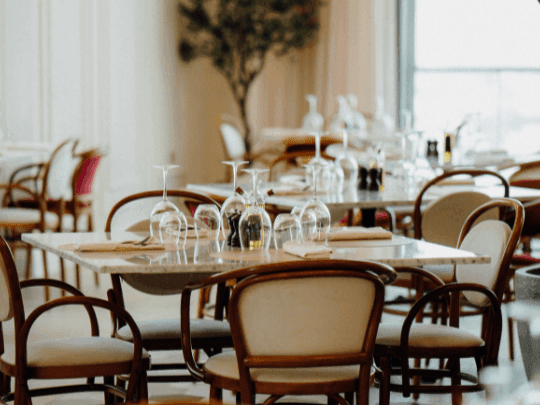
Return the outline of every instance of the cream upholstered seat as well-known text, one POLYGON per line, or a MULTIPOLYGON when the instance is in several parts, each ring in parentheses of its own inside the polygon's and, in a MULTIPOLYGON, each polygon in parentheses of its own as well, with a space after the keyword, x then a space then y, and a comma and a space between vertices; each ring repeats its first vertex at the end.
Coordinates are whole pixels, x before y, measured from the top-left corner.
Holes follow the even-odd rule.
POLYGON ((283 395, 304 395, 317 394, 326 395, 343 405, 351 402, 355 392, 358 404, 368 404, 373 342, 380 319, 384 296, 384 287, 378 275, 395 277, 396 273, 390 267, 373 262, 320 260, 316 261, 298 261, 252 267, 213 276, 198 283, 187 286, 182 296, 182 335, 184 356, 193 377, 211 384, 210 401, 220 401, 222 388, 239 393, 242 404, 253 404, 255 393, 272 395, 264 404, 272 404, 283 395), (236 349, 218 354, 207 360, 202 370, 191 356, 189 307, 191 292, 229 279, 242 280, 234 287, 229 304, 229 319, 236 349), (339 394, 346 393, 346 400, 339 394))
POLYGON ((31 397, 64 393, 103 390, 106 400, 112 395, 123 397, 126 401, 147 400, 147 387, 146 372, 150 367, 150 356, 143 348, 140 334, 134 321, 125 310, 109 302, 95 298, 86 297, 77 289, 59 280, 36 279, 19 281, 11 252, 4 239, 0 236, 0 322, 5 322, 13 320, 15 337, 13 345, 5 343, 0 323, 0 397, 1 402, 15 400, 15 404, 24 404, 31 403, 31 397), (48 339, 29 342, 28 338, 36 321, 46 312, 55 308, 70 305, 84 306, 88 315, 91 333, 89 337, 64 338, 56 340, 48 339), (99 329, 94 307, 101 307, 122 318, 131 329, 133 336, 133 344, 118 339, 99 337, 99 329), (26 318, 20 289, 44 285, 63 289, 76 296, 61 298, 44 304, 34 309, 26 318), (56 386, 30 390, 27 382, 32 379, 67 379, 86 377, 86 384, 56 386), (127 390, 114 385, 114 377, 121 374, 129 374, 127 390), (11 378, 15 378, 15 391, 10 394, 11 378), (104 384, 94 384, 95 377, 103 377, 104 384))
MULTIPOLYGON (((124 307, 124 288, 130 287, 147 295, 149 302, 159 305, 159 295, 177 295, 180 302, 180 296, 186 284, 199 281, 207 277, 209 273, 201 272, 200 274, 187 276, 180 273, 158 274, 111 274, 112 288, 108 293, 110 300, 124 307)), ((104 231, 127 230, 136 233, 149 232, 149 221, 146 217, 156 203, 162 199, 163 190, 156 190, 129 195, 118 202, 111 208, 104 231), (146 218, 140 220, 141 213, 146 218)), ((219 352, 225 347, 232 347, 233 343, 228 322, 223 321, 223 304, 216 307, 216 319, 192 319, 192 327, 195 332, 193 336, 193 347, 197 350, 204 350, 209 356, 219 352)), ((158 317, 138 322, 143 344, 148 351, 176 351, 182 349, 180 318, 163 319, 158 317)), ((153 364, 152 368, 160 375, 151 374, 148 378, 148 382, 194 381, 190 375, 178 374, 178 370, 185 370, 185 364, 176 362, 153 364)), ((168 198, 180 208, 189 207, 193 204, 218 204, 210 197, 185 190, 172 190, 167 191, 168 198)), ((126 341, 132 341, 133 337, 130 329, 119 319, 113 319, 114 328, 113 335, 126 341)), ((224 294, 225 285, 219 287, 219 294, 224 294)))
POLYGON ((458 248, 479 254, 491 256, 490 264, 466 264, 456 265, 455 282, 438 287, 421 298, 414 304, 402 325, 390 324, 381 324, 375 346, 375 356, 380 358, 382 373, 380 377, 380 405, 389 405, 390 390, 401 391, 406 398, 411 394, 442 392, 453 393, 453 403, 459 403, 461 393, 482 390, 477 377, 471 374, 459 374, 461 358, 474 358, 478 368, 494 364, 497 360, 502 326, 500 306, 507 281, 509 266, 523 226, 523 206, 518 201, 511 199, 497 199, 484 204, 475 210, 466 220, 458 241, 458 248), (442 325, 415 323, 426 305, 448 295, 450 308, 445 316, 446 322, 442 325), (467 303, 481 309, 483 318, 480 336, 475 336, 468 331, 459 329, 459 319, 465 306, 461 301, 462 294, 467 303), (478 223, 480 216, 494 208, 504 209, 513 208, 516 214, 512 229, 502 220, 486 220, 478 223), (435 369, 427 368, 409 369, 409 358, 428 358, 451 359, 446 369, 435 369), (411 386, 411 377, 430 376, 438 377, 451 377, 451 385, 424 385, 418 378, 414 378, 411 386), (390 376, 393 372, 402 374, 402 385, 390 384, 390 376), (391 359, 399 359, 401 368, 393 369, 391 359), (462 379, 470 384, 461 384, 462 379))

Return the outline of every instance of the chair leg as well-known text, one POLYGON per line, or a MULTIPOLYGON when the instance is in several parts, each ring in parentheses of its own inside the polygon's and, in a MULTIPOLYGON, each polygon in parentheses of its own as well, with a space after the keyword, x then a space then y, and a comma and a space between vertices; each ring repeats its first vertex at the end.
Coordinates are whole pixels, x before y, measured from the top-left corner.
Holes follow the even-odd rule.
POLYGON ((33 250, 31 245, 27 245, 27 255, 26 264, 25 275, 25 279, 30 279, 31 277, 32 256, 32 250, 33 250))
POLYGON ((140 374, 138 386, 138 401, 142 403, 146 403, 148 400, 148 380, 146 371, 141 371, 140 374))
MULTIPOLYGON (((106 405, 113 404, 116 402, 115 397, 115 395, 111 393, 106 389, 105 388, 104 395, 104 401, 106 405)), ((114 385, 114 376, 103 376, 103 381, 105 385, 110 385, 110 386, 114 385)))
MULTIPOLYGON (((387 357, 380 357, 380 367, 382 371, 381 379, 379 385, 379 405, 390 405, 390 388, 391 366, 391 359, 387 357)), ((360 404, 360 398, 357 397, 358 404, 360 404)))
POLYGON ((508 317, 507 320, 508 333, 509 353, 509 357, 511 361, 514 361, 514 323, 512 318, 508 317))
MULTIPOLYGON (((66 281, 65 270, 65 266, 63 258, 60 258, 60 279, 63 283, 64 282, 66 281)), ((61 296, 64 297, 66 293, 64 289, 61 289, 61 296)))
MULTIPOLYGON (((48 271, 47 262, 47 258, 46 251, 42 249, 43 264, 44 278, 47 279, 49 278, 48 271)), ((50 298, 49 286, 45 286, 44 289, 44 297, 46 302, 48 302, 50 298)))
POLYGON ((344 394, 345 399, 348 403, 350 405, 354 405, 354 392, 348 392, 344 394))
POLYGON ((210 396, 209 394, 210 401, 210 405, 213 405, 222 404, 222 389, 212 386, 210 388, 210 396))

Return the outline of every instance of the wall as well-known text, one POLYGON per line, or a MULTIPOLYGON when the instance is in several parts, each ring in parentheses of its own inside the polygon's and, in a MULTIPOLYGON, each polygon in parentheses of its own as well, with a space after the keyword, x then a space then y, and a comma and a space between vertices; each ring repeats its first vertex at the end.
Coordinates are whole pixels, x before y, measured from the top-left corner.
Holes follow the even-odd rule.
MULTIPOLYGON (((80 137, 82 146, 105 145, 109 151, 97 178, 96 229, 102 229, 106 214, 115 201, 132 192, 163 187, 160 172, 151 166, 158 164, 178 164, 181 168, 171 174, 170 186, 181 186, 190 182, 217 181, 223 178, 221 143, 214 119, 220 113, 239 114, 225 79, 205 59, 183 64, 177 54, 180 28, 176 0, 0 0, 0 127, 8 139, 58 142, 70 136, 80 137)), ((360 109, 373 112, 375 93, 392 98, 393 64, 393 35, 395 0, 331 0, 321 13, 321 29, 317 46, 280 58, 270 54, 264 70, 254 83, 249 96, 249 118, 255 137, 264 126, 298 127, 308 107, 303 96, 308 93, 319 95, 322 111, 328 118, 335 114, 335 95, 352 92, 360 96, 360 109)))

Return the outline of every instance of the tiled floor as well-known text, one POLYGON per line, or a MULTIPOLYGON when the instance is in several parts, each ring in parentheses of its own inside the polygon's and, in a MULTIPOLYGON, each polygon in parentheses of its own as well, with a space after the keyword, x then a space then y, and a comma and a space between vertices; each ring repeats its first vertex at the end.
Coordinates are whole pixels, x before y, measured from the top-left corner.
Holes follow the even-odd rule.
MULTIPOLYGON (((69 335, 72 336, 88 334, 89 328, 82 308, 67 307, 47 314, 36 325, 30 339, 51 338, 69 335)), ((157 316, 162 317, 175 317, 179 315, 179 297, 160 297, 156 299, 126 288, 126 306, 136 320, 142 320, 157 316)), ((195 402, 204 400, 208 398, 208 387, 201 383, 150 383, 149 392, 151 403, 174 400, 195 402)), ((84 393, 50 397, 34 398, 34 405, 60 405, 67 404, 90 405, 103 403, 103 395, 96 393, 84 393)), ((100 276, 100 286, 94 286, 93 274, 83 269, 81 273, 83 282, 83 291, 86 295, 106 298, 106 289, 110 288, 110 279, 106 275, 100 276)), ((33 308, 43 303, 43 294, 40 288, 23 292, 28 315, 33 308)), ((514 364, 513 386, 516 387, 526 382, 520 354, 518 349, 517 360, 514 364)), ((422 395, 417 404, 450 404, 448 396, 422 395)), ((109 313, 99 311, 100 330, 103 336, 109 336, 111 328, 109 313)), ((508 364, 508 354, 507 333, 504 329, 501 345, 500 358, 500 364, 508 364)), ((307 398, 290 398, 286 402, 294 402, 299 401, 326 404, 326 399, 322 397, 311 397, 307 398)), ((398 394, 392 394, 391 404, 401 405, 415 403, 412 399, 403 397, 398 394)), ((4 335, 6 339, 6 347, 13 343, 13 334, 11 325, 4 325, 4 335)), ((49 266, 53 271, 53 277, 58 277, 54 270, 58 268, 58 258, 49 255, 49 266)), ((378 404, 378 390, 372 387, 370 395, 371 404, 378 404)), ((51 381, 33 381, 31 387, 37 387, 51 383, 51 381)), ((68 282, 74 282, 72 266, 68 264, 68 282)), ((35 254, 36 269, 41 269, 41 254, 35 254)), ((167 354, 167 361, 177 361, 181 357, 181 353, 175 353, 176 359, 167 354)), ((224 400, 229 403, 234 403, 234 397, 226 392, 224 400)), ((153 353, 153 361, 157 361, 165 355, 161 353, 153 353)), ((471 403, 476 394, 465 396, 465 403, 471 403)), ((474 321, 470 318, 469 322, 473 325, 474 321)), ((53 292, 53 298, 58 293, 53 292)))

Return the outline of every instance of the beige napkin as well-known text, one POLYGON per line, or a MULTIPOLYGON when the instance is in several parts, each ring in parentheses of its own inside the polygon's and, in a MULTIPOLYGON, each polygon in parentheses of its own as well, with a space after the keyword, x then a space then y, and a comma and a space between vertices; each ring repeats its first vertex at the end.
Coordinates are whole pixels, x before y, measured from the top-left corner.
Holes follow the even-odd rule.
POLYGON ((275 187, 272 187, 273 195, 278 196, 304 195, 312 195, 313 191, 309 187, 304 185, 302 186, 297 186, 290 184, 286 184, 282 185, 279 185, 275 187))
POLYGON ((318 259, 329 258, 333 252, 333 250, 327 246, 310 242, 304 242, 288 241, 283 244, 283 249, 286 253, 300 257, 308 259, 318 259))
POLYGON ((354 240, 364 240, 387 239, 392 239, 393 234, 391 232, 380 227, 367 228, 363 227, 335 227, 326 235, 321 235, 321 239, 326 239, 327 235, 329 241, 354 240))
POLYGON ((129 252, 148 251, 165 250, 165 246, 158 243, 157 238, 153 237, 146 245, 136 245, 137 241, 111 241, 91 243, 81 244, 77 246, 76 250, 82 252, 129 252))

